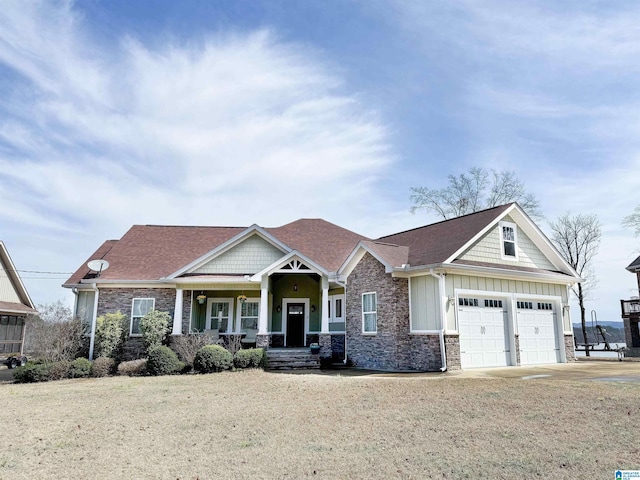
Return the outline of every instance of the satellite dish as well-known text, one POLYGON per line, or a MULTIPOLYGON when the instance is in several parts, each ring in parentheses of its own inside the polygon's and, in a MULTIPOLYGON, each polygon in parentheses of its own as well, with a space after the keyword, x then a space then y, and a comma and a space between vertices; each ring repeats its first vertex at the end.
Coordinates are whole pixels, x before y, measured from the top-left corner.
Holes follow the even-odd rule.
POLYGON ((98 272, 98 276, 99 276, 101 272, 109 268, 109 262, 103 259, 95 259, 97 260, 92 260, 87 263, 87 266, 90 270, 98 272))

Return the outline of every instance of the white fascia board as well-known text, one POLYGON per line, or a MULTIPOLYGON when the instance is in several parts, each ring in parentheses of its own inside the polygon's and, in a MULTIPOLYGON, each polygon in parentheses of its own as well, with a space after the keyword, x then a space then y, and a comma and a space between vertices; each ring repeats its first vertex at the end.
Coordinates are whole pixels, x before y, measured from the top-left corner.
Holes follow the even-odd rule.
POLYGON ((347 278, 366 253, 371 255, 380 263, 385 267, 385 273, 390 273, 394 272, 394 267, 381 258, 377 253, 372 250, 362 241, 360 241, 349 256, 338 270, 338 274, 339 278, 347 278))
POLYGON ((445 273, 452 273, 466 275, 487 277, 488 278, 499 278, 512 280, 533 281, 546 283, 567 284, 574 284, 584 280, 581 278, 562 273, 544 272, 532 272, 503 269, 498 265, 494 267, 449 264, 442 264, 438 270, 445 273))
POLYGON ((453 261, 460 256, 464 252, 469 249, 472 245, 486 234, 516 207, 516 204, 513 204, 492 221, 488 224, 466 243, 449 257, 443 263, 447 264, 453 261))
POLYGON ((166 288, 175 286, 175 280, 166 281, 168 280, 128 280, 116 279, 102 280, 98 278, 94 278, 90 279, 81 279, 81 287, 85 287, 88 285, 95 285, 98 289, 107 286, 110 288, 166 288))
POLYGON ((264 240, 268 242, 285 253, 290 253, 292 249, 259 226, 255 224, 238 234, 192 262, 164 278, 173 279, 181 275, 199 267, 228 250, 239 244, 245 239, 254 234, 261 236, 264 240))
POLYGON ((171 281, 177 285, 184 284, 205 284, 226 283, 254 285, 250 278, 246 279, 242 276, 225 276, 221 275, 219 276, 185 277, 176 278, 171 281))
POLYGON ((5 269, 7 270, 7 274, 16 291, 17 295, 24 300, 27 305, 35 310, 36 308, 17 270, 16 269, 3 241, 0 240, 0 260, 4 265, 6 262, 5 269))
POLYGON ((296 250, 293 250, 285 256, 251 277, 251 282, 261 282, 262 278, 265 274, 270 275, 281 268, 289 262, 295 257, 296 257, 309 267, 310 267, 312 272, 329 278, 331 273, 307 257, 296 250))

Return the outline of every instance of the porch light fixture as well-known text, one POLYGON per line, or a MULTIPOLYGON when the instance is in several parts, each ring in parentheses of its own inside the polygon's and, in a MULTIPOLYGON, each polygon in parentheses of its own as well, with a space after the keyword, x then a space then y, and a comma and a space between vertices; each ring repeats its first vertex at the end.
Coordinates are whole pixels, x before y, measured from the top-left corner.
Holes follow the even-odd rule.
POLYGON ((244 294, 242 294, 238 296, 237 299, 241 304, 244 304, 246 302, 247 298, 244 294))
POLYGON ((207 297, 201 291, 201 294, 196 297, 196 301, 197 300, 199 304, 204 304, 205 301, 207 297))
POLYGON ((276 312, 279 313, 281 312, 281 307, 279 304, 276 308, 276 312))
POLYGON ((298 287, 297 283, 294 283, 293 287, 293 291, 297 292, 298 291, 298 287))
POLYGON ((570 305, 568 304, 563 304, 562 309, 563 307, 563 312, 568 312, 570 309, 570 305))
POLYGON ((317 306, 313 305, 311 307, 311 312, 315 312, 316 311, 316 307, 317 306))

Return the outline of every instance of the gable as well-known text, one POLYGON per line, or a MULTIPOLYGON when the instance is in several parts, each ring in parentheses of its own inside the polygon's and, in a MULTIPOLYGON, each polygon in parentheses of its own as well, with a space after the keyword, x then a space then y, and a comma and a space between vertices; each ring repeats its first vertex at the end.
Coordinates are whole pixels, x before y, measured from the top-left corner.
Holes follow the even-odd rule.
POLYGON ((213 259, 194 270, 188 273, 203 274, 250 274, 258 272, 262 270, 284 256, 282 251, 255 233, 230 249, 225 251, 213 259))
POLYGON ((464 253, 457 258, 461 260, 515 266, 548 270, 556 270, 556 268, 545 255, 516 223, 509 215, 503 217, 503 221, 516 224, 516 238, 517 260, 513 259, 504 259, 501 254, 502 247, 499 224, 495 225, 492 229, 479 239, 468 249, 464 253))
POLYGON ((7 302, 17 303, 21 303, 22 301, 16 290, 11 278, 9 274, 11 267, 4 264, 0 258, 0 301, 7 302))

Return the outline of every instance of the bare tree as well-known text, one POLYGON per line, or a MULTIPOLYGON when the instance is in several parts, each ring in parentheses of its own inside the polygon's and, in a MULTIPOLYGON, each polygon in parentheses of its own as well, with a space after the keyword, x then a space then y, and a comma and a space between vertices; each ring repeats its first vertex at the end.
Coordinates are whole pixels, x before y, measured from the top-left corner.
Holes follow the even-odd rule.
POLYGON ((636 236, 640 236, 640 205, 637 205, 633 213, 623 218, 623 222, 622 223, 625 227, 633 229, 636 236))
MULTIPOLYGON (((577 284, 572 290, 576 296, 580 307, 582 330, 585 344, 588 344, 586 326, 586 312, 584 303, 597 283, 592 266, 593 259, 598 252, 601 239, 601 225, 596 214, 581 214, 573 215, 566 213, 551 223, 552 235, 551 239, 564 258, 576 271, 584 281, 577 284)), ((589 350, 586 346, 586 356, 590 356, 589 350)))
POLYGON ((82 347, 84 330, 80 319, 74 318, 70 309, 62 301, 58 301, 38 306, 39 314, 31 317, 27 325, 25 343, 25 350, 30 354, 43 361, 52 362, 63 360, 73 360, 82 347))
POLYGON ((411 208, 412 213, 420 209, 424 209, 435 213, 444 219, 453 218, 511 202, 518 202, 523 209, 533 218, 542 218, 539 208, 539 202, 534 195, 526 191, 524 184, 521 180, 517 179, 514 171, 504 171, 488 170, 478 167, 472 167, 468 171, 457 176, 453 175, 448 176, 449 186, 438 190, 424 187, 411 187, 411 192, 410 198, 413 204, 411 208))

